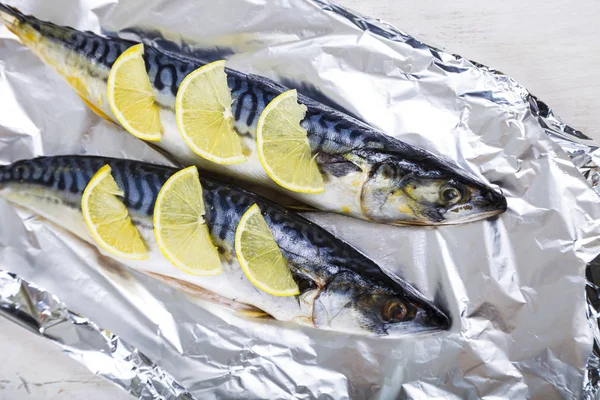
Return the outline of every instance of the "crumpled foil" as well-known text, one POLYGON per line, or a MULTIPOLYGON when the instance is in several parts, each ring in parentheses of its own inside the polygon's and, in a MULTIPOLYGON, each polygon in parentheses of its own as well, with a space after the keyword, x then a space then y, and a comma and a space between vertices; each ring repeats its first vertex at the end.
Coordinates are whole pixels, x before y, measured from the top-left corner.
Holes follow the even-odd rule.
MULTIPOLYGON (((599 146, 583 133, 572 128, 561 121, 546 104, 542 102, 532 95, 530 101, 533 114, 537 116, 540 123, 548 135, 561 146, 588 181, 594 190, 600 195, 600 169, 599 146)), ((587 374, 584 378, 584 390, 583 397, 588 400, 597 399, 600 395, 600 255, 587 265, 586 272, 586 277, 588 281, 586 289, 588 307, 587 312, 589 323, 594 335, 594 342, 593 351, 589 358, 587 368, 587 374)))
MULTIPOLYGON (((59 297, 76 314, 86 316, 143 354, 154 372, 141 380, 154 383, 165 391, 136 393, 141 398, 188 396, 197 398, 577 398, 594 394, 598 384, 598 358, 592 352, 595 334, 598 339, 597 313, 593 296, 588 307, 584 272, 600 252, 600 209, 597 195, 590 187, 597 184, 596 147, 583 135, 564 124, 509 76, 426 45, 382 22, 364 18, 325 1, 222 0, 218 2, 113 0, 14 1, 9 2, 28 14, 82 30, 116 32, 157 46, 173 47, 207 60, 227 58, 229 67, 269 77, 332 104, 403 140, 441 154, 482 178, 502 186, 510 210, 496 219, 451 227, 388 227, 319 212, 307 216, 375 259, 390 274, 400 274, 430 298, 443 297, 455 321, 451 331, 398 339, 367 338, 272 321, 254 321, 204 307, 184 288, 174 288, 102 256, 60 227, 0 200, 0 268, 59 297)), ((169 163, 167 157, 91 113, 64 81, 3 28, 0 30, 0 163, 39 155, 85 153, 169 163)), ((116 364, 105 352, 96 358, 93 348, 85 347, 92 371, 108 371, 116 364)), ((57 334, 52 339, 78 349, 88 344, 57 334)), ((22 309, 31 301, 27 295, 2 301, 17 301, 22 309)), ((97 341, 100 355, 108 342, 97 341)))
POLYGON ((42 335, 58 343, 69 356, 77 360, 95 373, 115 383, 131 394, 139 398, 174 399, 194 399, 171 376, 153 363, 133 346, 125 342, 109 331, 100 329, 95 323, 86 318, 72 312, 55 296, 9 273, 0 271, 0 313, 34 332, 42 335))

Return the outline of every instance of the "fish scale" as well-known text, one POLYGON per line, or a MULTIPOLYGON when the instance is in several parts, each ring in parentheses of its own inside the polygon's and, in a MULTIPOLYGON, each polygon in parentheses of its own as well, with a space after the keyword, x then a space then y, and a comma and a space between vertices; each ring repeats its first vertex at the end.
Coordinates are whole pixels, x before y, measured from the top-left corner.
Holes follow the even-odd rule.
POLYGON ((297 322, 324 329, 339 330, 371 335, 400 334, 449 328, 450 320, 439 308, 429 302, 414 288, 400 279, 390 279, 374 262, 352 247, 310 221, 250 192, 212 179, 200 178, 205 208, 205 220, 214 244, 218 246, 224 272, 216 277, 197 277, 188 275, 171 265, 162 255, 154 239, 152 216, 157 196, 162 186, 177 170, 173 168, 135 161, 94 156, 56 156, 24 160, 0 168, 0 195, 12 202, 39 214, 85 240, 94 243, 85 224, 81 210, 81 197, 87 185, 97 171, 105 165, 110 165, 112 177, 123 192, 122 200, 148 248, 149 258, 143 261, 119 260, 132 268, 191 283, 226 298, 258 308, 280 320, 297 322), (235 232, 240 219, 253 204, 257 204, 302 292, 296 297, 274 297, 254 287, 243 273, 235 254, 235 232), (390 303, 400 304, 416 313, 410 319, 389 322, 385 316, 390 303), (340 314, 340 318, 333 321, 323 316, 340 314), (323 298, 318 308, 314 308, 315 300, 323 298), (337 310, 341 305, 339 298, 346 302, 342 310, 337 310), (329 305, 330 299, 338 299, 329 305))
MULTIPOLYGON (((288 88, 266 78, 226 68, 227 84, 231 91, 235 131, 241 136, 246 162, 236 165, 221 165, 208 161, 193 153, 180 135, 175 119, 175 102, 178 89, 185 76, 206 63, 189 56, 145 45, 143 54, 145 65, 154 94, 163 130, 161 140, 155 144, 183 165, 192 165, 278 190, 318 209, 340 213, 380 223, 431 225, 460 223, 486 218, 506 211, 506 199, 497 191, 450 162, 412 145, 394 138, 354 118, 300 94, 297 101, 306 107, 306 113, 300 124, 306 131, 312 154, 323 177, 325 188, 323 193, 311 194, 288 191, 275 183, 268 175, 259 160, 255 141, 258 118, 269 103, 288 88)), ((90 32, 79 32, 71 28, 59 26, 24 15, 14 8, 0 4, 0 19, 40 57, 59 71, 92 109, 109 120, 117 122, 108 104, 107 81, 111 67, 120 54, 136 43, 118 38, 105 38, 90 32)))
MULTIPOLYGON (((9 167, 3 167, 1 183, 9 180, 45 186, 57 191, 67 191, 81 197, 87 184, 97 170, 106 164, 110 165, 113 177, 124 193, 123 201, 127 208, 147 216, 152 216, 156 199, 161 188, 170 176, 178 170, 173 168, 126 160, 87 156, 72 156, 68 157, 43 157, 16 163, 9 167), (34 178, 41 175, 41 179, 34 178)), ((244 212, 255 203, 259 205, 269 226, 275 231, 280 232, 279 239, 283 251, 292 248, 288 244, 298 241, 311 242, 321 255, 335 254, 335 262, 329 264, 344 265, 355 265, 366 270, 373 267, 372 261, 356 252, 347 253, 350 247, 337 240, 316 225, 285 209, 249 192, 205 178, 201 178, 206 215, 207 224, 212 233, 214 225, 222 227, 223 232, 216 232, 216 237, 229 243, 232 253, 236 226, 244 212)))

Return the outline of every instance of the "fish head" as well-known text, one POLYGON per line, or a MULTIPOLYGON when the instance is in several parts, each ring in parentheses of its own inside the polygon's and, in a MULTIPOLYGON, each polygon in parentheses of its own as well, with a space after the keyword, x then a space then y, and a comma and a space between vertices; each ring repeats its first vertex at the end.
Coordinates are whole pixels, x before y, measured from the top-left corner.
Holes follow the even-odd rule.
POLYGON ((503 213, 507 207, 506 199, 500 192, 464 172, 457 167, 432 155, 426 155, 417 160, 401 159, 397 157, 387 157, 372 164, 361 192, 361 206, 363 211, 371 220, 390 224, 435 225, 455 224, 485 219, 503 213))
POLYGON ((335 276, 319 293, 315 299, 313 307, 313 322, 315 326, 321 328, 373 336, 381 336, 396 337, 412 334, 441 331, 449 329, 451 325, 451 320, 448 315, 435 305, 422 297, 416 290, 406 283, 396 284, 394 288, 376 283, 348 273, 342 273, 335 276))

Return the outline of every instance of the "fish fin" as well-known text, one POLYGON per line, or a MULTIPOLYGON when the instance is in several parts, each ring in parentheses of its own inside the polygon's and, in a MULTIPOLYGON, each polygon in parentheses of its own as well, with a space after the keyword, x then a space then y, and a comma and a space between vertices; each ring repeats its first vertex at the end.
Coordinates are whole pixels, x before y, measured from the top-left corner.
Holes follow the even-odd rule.
POLYGON ((26 16, 20 12, 17 8, 7 5, 0 3, 0 20, 7 28, 11 32, 22 40, 22 33, 19 27, 21 24, 26 22, 26 16))
POLYGON ((269 319, 274 319, 271 315, 261 310, 257 309, 255 310, 240 310, 235 312, 239 315, 250 318, 269 319))
POLYGON ((329 175, 337 177, 341 177, 357 172, 362 172, 361 168, 353 162, 349 160, 345 157, 341 155, 325 153, 317 153, 317 161, 322 171, 329 175))
POLYGON ((116 123, 112 119, 101 110, 89 101, 82 96, 81 94, 77 93, 78 95, 85 104, 96 114, 102 118, 112 123, 116 123))
POLYGON ((8 26, 10 25, 14 25, 16 20, 20 22, 24 22, 25 16, 15 7, 0 3, 0 20, 8 26))
POLYGON ((195 299, 213 304, 227 309, 237 314, 244 316, 250 316, 254 318, 266 318, 271 316, 269 314, 253 306, 238 302, 217 294, 194 284, 185 281, 180 279, 152 272, 145 272, 145 273, 162 281, 168 284, 181 292, 186 294, 195 299))
POLYGON ((141 27, 131 27, 115 32, 104 31, 107 36, 123 38, 140 42, 159 49, 165 52, 176 55, 195 62, 199 61, 203 63, 207 63, 228 58, 236 53, 230 48, 220 47, 215 45, 205 46, 200 42, 185 39, 179 35, 175 35, 167 31, 163 31, 156 29, 141 27))
MULTIPOLYGON (((13 24, 5 23, 6 28, 12 33, 13 33, 15 36, 20 37, 19 33, 16 28, 13 24)), ((3 21, 4 23, 4 20, 3 21)))
POLYGON ((323 211, 318 209, 317 209, 309 205, 298 203, 299 204, 295 204, 285 205, 285 208, 295 212, 318 212, 323 211))
POLYGON ((295 80, 288 78, 278 78, 277 80, 283 85, 291 89, 296 89, 299 93, 308 97, 320 103, 354 118, 360 121, 364 122, 362 119, 326 95, 318 88, 314 84, 307 82, 296 82, 295 80))

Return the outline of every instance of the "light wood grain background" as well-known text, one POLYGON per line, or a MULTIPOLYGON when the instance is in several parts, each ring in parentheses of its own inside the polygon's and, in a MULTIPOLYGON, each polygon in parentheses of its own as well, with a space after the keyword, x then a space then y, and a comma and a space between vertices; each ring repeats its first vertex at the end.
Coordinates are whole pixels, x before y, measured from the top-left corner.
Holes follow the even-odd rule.
MULTIPOLYGON (((600 5, 597 0, 582 0, 576 1, 556 0, 549 2, 542 0, 504 0, 500 2, 489 2, 474 0, 456 0, 449 2, 434 0, 338 0, 339 3, 367 15, 385 20, 427 43, 498 69, 510 75, 551 106, 567 123, 600 141, 600 5)), ((104 380, 93 375, 63 354, 48 341, 32 334, 0 317, 0 400, 27 399, 129 399, 128 395, 104 380)))
POLYGON ((340 0, 339 3, 364 14, 384 20, 426 43, 497 69, 511 76, 548 104, 565 122, 600 141, 600 2, 593 0, 555 0, 550 2, 539 0, 522 1, 518 0, 488 1, 466 0, 443 1, 435 0, 406 0, 402 1, 386 0, 340 0))

